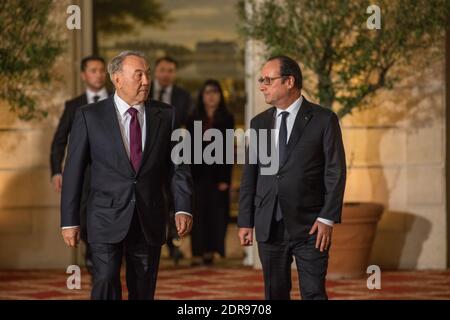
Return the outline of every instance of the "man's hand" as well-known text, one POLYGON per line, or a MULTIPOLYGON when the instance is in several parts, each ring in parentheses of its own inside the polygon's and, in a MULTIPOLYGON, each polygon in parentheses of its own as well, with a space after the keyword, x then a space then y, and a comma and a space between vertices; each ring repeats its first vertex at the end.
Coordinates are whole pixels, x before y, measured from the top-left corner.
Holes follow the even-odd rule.
POLYGON ((241 246, 249 246, 253 245, 253 228, 239 228, 238 235, 240 242, 241 246))
POLYGON ((324 252, 323 251, 328 249, 331 243, 332 229, 334 228, 316 220, 309 233, 311 235, 313 235, 317 230, 316 248, 320 248, 320 252, 324 252))
POLYGON ((80 240, 80 227, 72 227, 70 228, 66 228, 61 230, 62 235, 64 240, 66 244, 70 247, 76 248, 80 240))
POLYGON ((62 175, 60 174, 56 174, 52 176, 52 184, 56 192, 60 193, 62 188, 62 175))
POLYGON ((192 216, 185 214, 180 213, 175 215, 175 223, 177 230, 178 235, 181 239, 182 238, 188 234, 189 234, 192 228, 192 223, 193 221, 192 216))

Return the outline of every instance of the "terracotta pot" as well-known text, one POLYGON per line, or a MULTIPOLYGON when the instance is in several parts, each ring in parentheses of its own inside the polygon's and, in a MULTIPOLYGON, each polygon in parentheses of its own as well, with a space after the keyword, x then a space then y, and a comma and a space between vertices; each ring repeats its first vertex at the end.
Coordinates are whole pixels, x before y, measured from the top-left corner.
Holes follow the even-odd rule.
POLYGON ((366 272, 378 222, 380 219, 384 209, 383 205, 375 203, 345 203, 342 216, 342 223, 334 225, 327 277, 329 279, 360 278, 367 276, 366 272))

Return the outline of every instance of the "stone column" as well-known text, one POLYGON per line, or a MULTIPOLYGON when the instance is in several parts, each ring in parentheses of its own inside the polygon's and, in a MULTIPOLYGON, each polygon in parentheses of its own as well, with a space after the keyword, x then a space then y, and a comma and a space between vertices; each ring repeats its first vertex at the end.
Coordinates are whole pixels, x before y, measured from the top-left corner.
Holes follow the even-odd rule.
MULTIPOLYGON (((264 101, 264 97, 260 91, 257 80, 260 75, 260 71, 265 60, 264 57, 264 46, 259 42, 253 40, 246 41, 245 64, 246 79, 245 81, 246 87, 247 103, 245 111, 246 121, 246 128, 249 128, 251 118, 252 118, 257 114, 263 111, 269 107, 264 101)), ((244 265, 252 265, 256 268, 261 268, 260 262, 257 249, 256 241, 254 241, 254 246, 245 248, 246 258, 244 261, 244 265)))
POLYGON ((0 101, 0 268, 20 269, 25 268, 65 268, 69 265, 80 261, 77 252, 66 247, 60 235, 59 201, 61 196, 55 193, 50 182, 49 158, 51 141, 60 116, 63 110, 64 101, 73 97, 83 91, 79 74, 80 57, 91 53, 92 48, 89 46, 92 30, 89 26, 91 22, 92 0, 68 1, 55 1, 49 18, 56 24, 56 32, 65 43, 66 51, 57 60, 51 72, 57 76, 45 90, 36 83, 36 90, 42 93, 37 105, 49 111, 48 117, 40 121, 35 120, 27 122, 19 120, 16 115, 9 111, 9 105, 0 101), (82 17, 82 30, 70 30, 66 29, 67 7, 72 4, 80 5, 82 17))

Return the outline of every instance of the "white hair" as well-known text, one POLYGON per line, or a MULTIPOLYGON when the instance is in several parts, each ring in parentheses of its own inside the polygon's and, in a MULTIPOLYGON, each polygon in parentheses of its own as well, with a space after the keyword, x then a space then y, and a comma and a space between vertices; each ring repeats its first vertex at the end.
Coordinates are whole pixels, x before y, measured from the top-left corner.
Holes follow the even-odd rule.
POLYGON ((122 65, 125 58, 129 56, 135 56, 140 57, 144 59, 146 59, 145 55, 141 52, 140 51, 126 50, 127 51, 123 51, 112 59, 109 63, 107 68, 111 79, 111 81, 113 81, 112 76, 116 73, 120 71, 122 71, 122 65))

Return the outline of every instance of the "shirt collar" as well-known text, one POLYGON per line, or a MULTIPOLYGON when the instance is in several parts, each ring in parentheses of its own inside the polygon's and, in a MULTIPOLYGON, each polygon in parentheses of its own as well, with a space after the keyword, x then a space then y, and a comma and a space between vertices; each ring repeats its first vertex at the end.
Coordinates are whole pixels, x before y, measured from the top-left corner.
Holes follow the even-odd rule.
MULTIPOLYGON (((155 79, 154 82, 154 90, 155 94, 159 94, 160 88, 161 90, 161 86, 158 81, 158 80, 155 79)), ((169 85, 169 86, 165 88, 165 92, 167 93, 171 93, 173 86, 174 85, 169 85)))
POLYGON ((276 112, 276 117, 278 117, 281 113, 285 111, 289 113, 290 115, 292 114, 295 118, 302 104, 303 100, 303 96, 300 96, 297 100, 292 103, 287 109, 284 109, 276 108, 277 114, 276 112))
POLYGON ((93 101, 93 97, 96 96, 98 96, 100 99, 108 97, 108 93, 105 87, 103 87, 103 88, 96 92, 95 92, 89 88, 86 88, 86 91, 87 99, 93 101))
POLYGON ((121 98, 119 96, 116 91, 116 93, 114 95, 114 101, 117 109, 119 113, 122 117, 126 115, 129 108, 132 107, 138 110, 138 111, 141 115, 144 111, 144 104, 140 104, 131 106, 129 105, 121 98))

